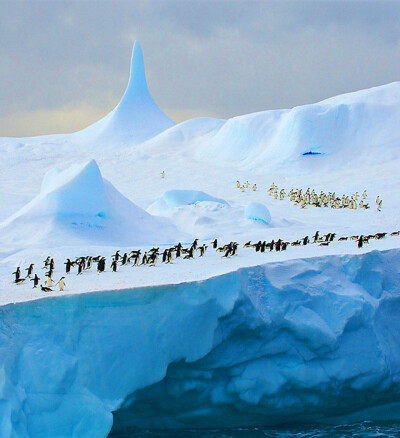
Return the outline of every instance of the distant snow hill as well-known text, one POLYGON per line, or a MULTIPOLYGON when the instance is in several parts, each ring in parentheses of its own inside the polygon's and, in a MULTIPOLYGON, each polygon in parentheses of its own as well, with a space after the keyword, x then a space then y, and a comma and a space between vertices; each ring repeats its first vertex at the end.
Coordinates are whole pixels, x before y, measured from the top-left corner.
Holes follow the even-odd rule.
POLYGON ((93 160, 82 165, 76 165, 64 171, 54 170, 48 172, 44 177, 40 193, 30 202, 0 225, 0 240, 12 243, 22 242, 29 243, 48 242, 50 246, 59 243, 69 244, 75 240, 100 244, 128 245, 133 244, 147 244, 154 241, 166 243, 173 242, 177 239, 177 230, 167 219, 154 217, 127 199, 109 182, 103 179, 96 162, 93 160))

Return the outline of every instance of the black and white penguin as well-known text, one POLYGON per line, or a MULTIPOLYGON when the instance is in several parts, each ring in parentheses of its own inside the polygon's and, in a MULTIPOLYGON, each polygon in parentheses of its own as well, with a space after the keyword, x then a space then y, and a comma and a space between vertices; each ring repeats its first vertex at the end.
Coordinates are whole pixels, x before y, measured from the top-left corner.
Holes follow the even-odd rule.
POLYGON ((194 254, 194 250, 193 245, 187 250, 187 255, 184 256, 184 259, 193 259, 194 257, 193 252, 194 254))
POLYGON ((55 284, 57 285, 58 283, 59 287, 59 290, 62 291, 63 291, 66 286, 65 280, 64 282, 65 277, 61 277, 59 281, 55 284))
POLYGON ((277 252, 281 251, 282 243, 282 239, 278 239, 275 244, 275 249, 277 252))
POLYGON ((20 278, 21 276, 20 267, 17 267, 16 271, 11 274, 14 274, 15 276, 15 282, 17 282, 20 278))
POLYGON ((114 259, 111 264, 111 266, 110 266, 113 272, 117 272, 117 269, 118 263, 117 259, 114 259))
POLYGON ((217 249, 218 245, 218 240, 216 239, 214 239, 213 243, 212 241, 213 249, 217 249))
POLYGON ((111 257, 114 259, 117 261, 118 261, 120 257, 121 257, 119 253, 120 253, 120 250, 115 251, 117 252, 111 257))
POLYGON ((33 288, 36 288, 38 286, 40 278, 36 275, 38 274, 35 274, 35 277, 29 280, 34 282, 34 284, 33 288))
POLYGON ((319 231, 316 231, 315 235, 313 237, 314 241, 313 239, 313 243, 316 243, 318 241, 319 237, 319 231))
POLYGON ((192 246, 195 251, 196 250, 198 245, 198 238, 197 238, 193 241, 192 246))
POLYGON ((67 275, 69 273, 70 273, 71 268, 72 264, 71 260, 68 258, 67 257, 67 261, 64 263, 66 267, 65 267, 67 275))
POLYGON ((202 246, 198 247, 198 249, 200 252, 200 257, 203 257, 208 247, 208 245, 207 247, 204 243, 202 246))
POLYGON ((34 265, 32 262, 29 267, 25 269, 27 272, 27 273, 26 277, 30 278, 30 277, 33 272, 34 265))
POLYGON ((123 255, 121 264, 124 265, 128 264, 127 263, 128 257, 127 253, 123 253, 125 254, 123 255))
POLYGON ((359 239, 358 240, 358 248, 362 248, 363 246, 364 240, 363 235, 360 235, 359 239))
POLYGON ((105 270, 105 265, 106 259, 103 257, 99 259, 97 263, 98 263, 97 265, 97 269, 98 273, 104 272, 105 270))
POLYGON ((182 244, 180 242, 175 246, 176 254, 176 258, 177 258, 181 257, 182 249, 182 244))
POLYGON ((303 239, 303 245, 306 246, 309 242, 309 237, 307 236, 306 235, 303 239))
POLYGON ((270 243, 269 251, 271 252, 274 248, 275 242, 273 238, 272 241, 270 243))
POLYGON ((169 250, 167 249, 166 248, 163 252, 162 257, 162 261, 164 264, 167 260, 169 250))
POLYGON ((49 265, 49 269, 52 271, 54 271, 55 267, 55 263, 53 258, 51 258, 49 265))
POLYGON ((147 252, 145 252, 142 259, 141 265, 146 265, 148 262, 148 257, 147 252))
POLYGON ((25 278, 19 278, 15 280, 14 283, 18 285, 20 285, 27 279, 25 278))
POLYGON ((245 243, 243 247, 246 248, 250 247, 251 245, 251 241, 249 241, 245 243))
POLYGON ((47 268, 49 265, 51 257, 49 256, 43 261, 44 265, 42 269, 47 269, 47 268))
POLYGON ((43 285, 40 285, 41 291, 44 292, 48 292, 53 291, 51 288, 43 285))
POLYGON ((153 251, 150 255, 149 257, 148 264, 150 266, 155 267, 158 259, 158 253, 157 251, 153 251))
POLYGON ((80 275, 83 271, 85 266, 85 262, 81 260, 79 260, 78 265, 78 270, 77 275, 80 275))

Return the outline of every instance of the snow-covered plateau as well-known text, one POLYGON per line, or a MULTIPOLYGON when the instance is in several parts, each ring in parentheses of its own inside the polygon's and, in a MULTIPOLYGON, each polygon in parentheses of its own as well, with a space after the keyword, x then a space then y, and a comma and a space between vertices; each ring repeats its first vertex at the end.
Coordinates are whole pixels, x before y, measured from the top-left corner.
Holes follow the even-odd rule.
POLYGON ((331 98, 324 101, 287 110, 266 111, 225 120, 198 118, 175 124, 159 109, 147 89, 141 47, 135 42, 128 87, 117 107, 100 121, 77 133, 25 138, 0 138, 0 436, 6 438, 104 437, 134 428, 225 427, 307 422, 343 423, 367 419, 400 419, 400 235, 400 171, 400 86, 398 82, 331 98), (195 238, 209 246, 202 258, 196 249, 193 259, 175 258, 168 264, 159 259, 155 266, 126 264, 111 272, 111 254, 158 248, 160 253, 181 241, 187 249, 195 238), (335 208, 296 204, 288 198, 289 189, 302 189, 303 193, 308 189, 358 197, 371 208, 335 208), (23 278, 30 263, 44 285, 43 261, 49 255, 55 260, 54 281, 65 275, 66 289, 44 292, 28 279, 16 285, 12 273, 20 266, 23 278), (77 266, 65 274, 65 259, 101 255, 106 257, 106 272, 96 273, 96 264, 77 275, 77 266), (277 240, 301 243, 283 251, 256 251, 244 243, 277 240), (231 241, 239 242, 237 255, 226 257, 211 246, 216 238, 220 247, 231 241), (386 234, 383 238, 372 238, 360 248, 350 236, 386 234), (312 243, 317 230, 320 236, 335 233, 332 243, 312 243), (276 196, 267 194, 273 181, 278 188, 276 196), (379 212, 375 201, 377 195, 383 202, 379 212), (303 245, 305 235, 312 241, 303 245), (280 200, 280 189, 287 194, 280 200))

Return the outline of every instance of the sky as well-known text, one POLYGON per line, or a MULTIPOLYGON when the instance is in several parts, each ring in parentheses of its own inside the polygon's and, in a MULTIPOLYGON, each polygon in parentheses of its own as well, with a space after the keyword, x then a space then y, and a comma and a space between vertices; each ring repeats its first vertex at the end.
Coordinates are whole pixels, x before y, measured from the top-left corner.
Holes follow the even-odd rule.
POLYGON ((115 107, 122 96, 128 80, 131 54, 134 41, 138 40, 142 47, 149 90, 157 104, 175 123, 194 117, 228 118, 257 111, 286 108, 319 101, 332 96, 400 80, 400 1, 327 1, 183 0, 128 1, 110 0, 96 1, 0 0, 0 136, 16 137, 73 132, 83 128, 103 117, 115 107))

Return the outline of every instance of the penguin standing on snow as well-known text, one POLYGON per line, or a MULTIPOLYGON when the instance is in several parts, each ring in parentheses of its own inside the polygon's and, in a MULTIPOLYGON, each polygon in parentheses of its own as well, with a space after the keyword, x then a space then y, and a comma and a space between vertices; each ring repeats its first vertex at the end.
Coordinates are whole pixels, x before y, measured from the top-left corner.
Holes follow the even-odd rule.
POLYGON ((212 241, 213 249, 216 249, 218 246, 218 240, 216 239, 214 239, 213 243, 212 241))
POLYGON ((20 278, 21 274, 20 269, 20 267, 17 267, 16 271, 11 274, 14 274, 15 276, 15 282, 17 282, 20 278))
POLYGON ((315 235, 313 237, 314 241, 313 239, 313 243, 316 243, 318 241, 319 237, 319 231, 316 231, 315 235))
POLYGON ((66 268, 66 272, 67 274, 70 273, 71 268, 72 264, 71 260, 68 257, 67 260, 64 264, 66 265, 65 270, 66 268))
POLYGON ((51 276, 46 276, 46 286, 50 288, 52 287, 53 283, 51 276))
POLYGON ((128 264, 127 263, 128 257, 127 253, 123 253, 125 254, 123 255, 121 264, 124 265, 128 264))
POLYGON ((176 254, 176 258, 177 258, 181 257, 182 249, 182 244, 180 242, 175 246, 176 254))
POLYGON ((62 291, 63 291, 66 286, 66 283, 64 281, 65 277, 61 277, 59 281, 55 284, 58 284, 59 286, 59 290, 62 291))
POLYGON ((204 243, 202 246, 198 247, 198 249, 200 252, 200 257, 203 257, 207 249, 207 247, 204 243))
POLYGON ((30 277, 33 272, 33 269, 34 265, 32 262, 29 267, 25 269, 27 272, 27 277, 30 278, 30 277))
POLYGON ((362 248, 363 246, 364 241, 362 240, 364 240, 364 236, 362 235, 361 234, 358 240, 358 248, 362 248))
POLYGON ((116 259, 114 259, 111 264, 111 267, 113 272, 117 272, 117 267, 118 263, 116 259))
POLYGON ((35 288, 39 285, 39 281, 40 279, 37 275, 37 274, 34 275, 36 276, 32 279, 29 280, 34 282, 34 284, 33 288, 35 288))
POLYGON ((104 272, 105 270, 105 263, 106 259, 103 257, 101 257, 98 261, 97 269, 98 273, 104 272))
POLYGON ((117 250, 116 253, 111 257, 114 259, 118 262, 119 258, 121 257, 119 253, 120 251, 121 250, 117 250))
POLYGON ((198 238, 197 238, 193 241, 192 246, 195 251, 196 250, 198 245, 198 238))

